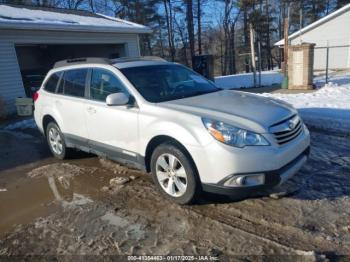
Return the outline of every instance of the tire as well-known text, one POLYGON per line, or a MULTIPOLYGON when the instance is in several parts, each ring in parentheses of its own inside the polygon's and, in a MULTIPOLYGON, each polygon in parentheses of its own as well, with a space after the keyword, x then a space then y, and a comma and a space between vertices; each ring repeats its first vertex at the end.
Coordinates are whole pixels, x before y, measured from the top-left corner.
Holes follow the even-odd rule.
POLYGON ((51 122, 47 125, 46 130, 46 134, 47 142, 49 146, 50 150, 54 156, 55 157, 61 160, 68 158, 69 153, 69 149, 66 147, 66 143, 65 142, 64 137, 58 126, 55 122, 51 122), (55 137, 57 138, 55 141, 55 137))
POLYGON ((187 152, 175 143, 165 143, 158 146, 153 152, 151 158, 151 171, 153 180, 161 194, 170 200, 181 205, 193 203, 199 197, 201 190, 200 181, 194 164, 187 152))

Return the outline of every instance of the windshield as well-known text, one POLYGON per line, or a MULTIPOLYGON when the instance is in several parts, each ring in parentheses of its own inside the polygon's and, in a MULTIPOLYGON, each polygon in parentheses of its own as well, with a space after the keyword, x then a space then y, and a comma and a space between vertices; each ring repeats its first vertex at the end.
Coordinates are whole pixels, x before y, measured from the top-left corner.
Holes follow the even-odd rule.
POLYGON ((202 76, 185 67, 180 65, 171 64, 169 65, 159 65, 149 66, 133 67, 121 69, 122 72, 135 87, 138 91, 147 101, 156 103, 189 97, 214 92, 221 90, 202 76))

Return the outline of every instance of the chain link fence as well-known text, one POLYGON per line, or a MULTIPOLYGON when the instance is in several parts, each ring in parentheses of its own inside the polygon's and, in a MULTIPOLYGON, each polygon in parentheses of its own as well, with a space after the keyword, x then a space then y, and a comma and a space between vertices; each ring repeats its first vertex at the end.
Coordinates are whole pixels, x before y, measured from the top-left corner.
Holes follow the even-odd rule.
POLYGON ((317 78, 323 82, 327 83, 333 78, 331 77, 340 73, 338 72, 347 71, 350 75, 350 45, 340 45, 338 46, 331 46, 315 47, 314 54, 314 71, 317 78))

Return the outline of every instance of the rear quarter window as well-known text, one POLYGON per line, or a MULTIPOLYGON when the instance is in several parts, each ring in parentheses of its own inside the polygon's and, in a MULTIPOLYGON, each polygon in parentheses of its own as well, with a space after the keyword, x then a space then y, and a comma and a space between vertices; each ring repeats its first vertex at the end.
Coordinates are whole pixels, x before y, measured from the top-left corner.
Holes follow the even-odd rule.
POLYGON ((47 92, 55 93, 57 85, 59 81, 60 75, 60 73, 55 73, 51 75, 48 80, 45 84, 44 86, 44 90, 49 91, 47 92))
POLYGON ((88 70, 89 69, 71 69, 73 70, 68 70, 64 72, 57 91, 60 94, 77 97, 84 97, 85 95, 85 87, 88 70))

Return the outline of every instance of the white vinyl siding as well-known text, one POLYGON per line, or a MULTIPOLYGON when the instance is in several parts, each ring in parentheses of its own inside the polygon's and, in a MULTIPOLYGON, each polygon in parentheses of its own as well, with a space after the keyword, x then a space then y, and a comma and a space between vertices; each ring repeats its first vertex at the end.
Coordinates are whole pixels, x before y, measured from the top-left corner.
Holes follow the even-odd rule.
POLYGON ((18 44, 125 44, 125 56, 139 56, 140 54, 138 43, 138 34, 99 33, 89 32, 42 31, 34 30, 0 30, 0 96, 5 100, 8 113, 13 112, 15 108, 14 105, 15 98, 21 96, 25 96, 22 80, 18 63, 15 50, 15 45, 18 44))
POLYGON ((15 107, 14 105, 16 97, 25 97, 25 94, 19 67, 15 50, 14 44, 8 41, 1 36, 0 41, 0 97, 4 100, 5 104, 5 114, 14 112, 15 107))
MULTIPOLYGON (((350 10, 343 13, 326 22, 319 25, 311 30, 304 33, 300 36, 297 36, 291 40, 291 44, 295 45, 301 42, 313 43, 316 44, 314 64, 314 69, 325 69, 326 65, 326 48, 320 49, 316 47, 337 46, 342 46, 350 44, 350 32, 349 28, 350 22, 350 10)), ((350 67, 349 61, 350 57, 349 47, 341 47, 337 48, 330 48, 329 57, 329 69, 342 69, 350 67)))

